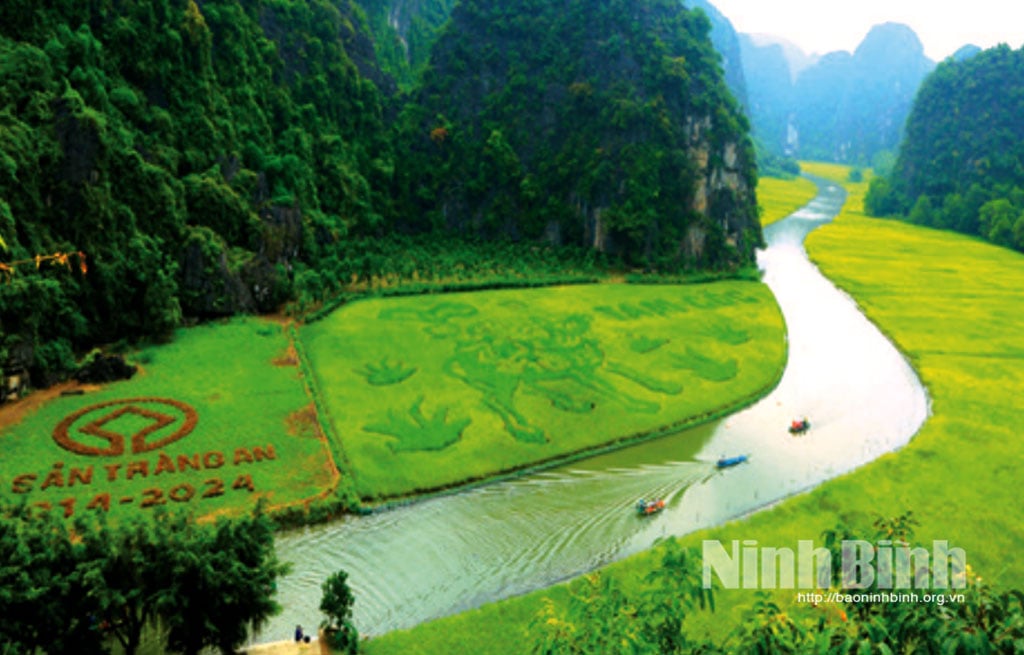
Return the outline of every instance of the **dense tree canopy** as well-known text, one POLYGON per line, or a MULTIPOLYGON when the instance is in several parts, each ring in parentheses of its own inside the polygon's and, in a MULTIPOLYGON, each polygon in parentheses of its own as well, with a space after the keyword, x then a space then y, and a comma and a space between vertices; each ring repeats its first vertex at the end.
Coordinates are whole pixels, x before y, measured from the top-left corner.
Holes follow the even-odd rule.
POLYGON ((397 274, 417 281, 442 275, 412 269, 392 252, 427 237, 452 240, 445 253, 471 253, 475 238, 520 241, 526 254, 547 243, 599 250, 628 265, 662 269, 727 268, 748 262, 761 237, 755 216, 753 159, 746 123, 724 84, 705 18, 670 0, 589 0, 566 7, 550 0, 513 4, 473 0, 461 3, 449 30, 453 0, 168 0, 12 2, 0 3, 0 312, 0 367, 29 370, 34 386, 46 385, 73 368, 75 355, 93 347, 165 334, 182 323, 246 312, 274 312, 287 302, 310 309, 349 286, 360 289, 397 274), (83 252, 87 270, 62 256, 83 252))
POLYGON ((540 0, 512 5, 492 0, 467 0, 456 6, 412 102, 405 108, 396 178, 405 229, 453 229, 477 234, 583 245, 620 256, 628 263, 652 267, 721 266, 749 260, 760 238, 753 205, 754 163, 745 120, 725 87, 718 61, 708 39, 709 22, 701 13, 684 10, 678 2, 625 0, 563 4, 540 0))
POLYGON ((276 560, 271 521, 260 512, 238 519, 222 519, 213 525, 200 525, 188 516, 162 514, 117 525, 79 521, 72 525, 54 515, 7 508, 0 517, 0 641, 9 652, 107 653, 115 641, 127 655, 137 652, 144 634, 160 620, 166 651, 194 655, 208 646, 229 654, 245 642, 250 629, 257 628, 280 609, 272 598, 276 578, 288 569, 276 560))
POLYGON ((271 311, 291 294, 295 268, 318 267, 348 233, 375 229, 387 212, 386 182, 391 164, 379 90, 371 80, 385 80, 375 67, 372 42, 364 33, 360 10, 348 2, 271 0, 256 2, 171 0, 110 2, 4 2, 0 8, 0 230, 8 247, 4 262, 58 251, 84 251, 91 267, 87 276, 23 267, 0 290, 0 360, 13 358, 42 371, 64 363, 32 344, 59 344, 59 355, 90 344, 165 332, 186 317, 206 318, 239 311, 271 311))
POLYGON ((998 244, 1024 250, 1024 125, 1019 118, 1024 112, 1024 49, 1015 51, 1004 45, 966 57, 946 59, 922 85, 907 123, 906 136, 892 175, 874 180, 866 200, 867 209, 875 215, 904 215, 912 222, 979 235, 998 244))

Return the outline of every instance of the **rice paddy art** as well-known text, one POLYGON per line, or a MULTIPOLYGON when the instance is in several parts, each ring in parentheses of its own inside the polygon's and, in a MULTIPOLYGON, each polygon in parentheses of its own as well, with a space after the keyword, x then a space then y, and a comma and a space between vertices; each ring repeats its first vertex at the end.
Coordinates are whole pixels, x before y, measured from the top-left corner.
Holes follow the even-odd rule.
POLYGON ((781 369, 785 352, 781 317, 766 288, 753 282, 725 282, 690 286, 599 285, 376 299, 356 302, 299 332, 339 439, 356 473, 358 492, 367 499, 447 486, 657 430, 732 405, 766 390, 781 369))

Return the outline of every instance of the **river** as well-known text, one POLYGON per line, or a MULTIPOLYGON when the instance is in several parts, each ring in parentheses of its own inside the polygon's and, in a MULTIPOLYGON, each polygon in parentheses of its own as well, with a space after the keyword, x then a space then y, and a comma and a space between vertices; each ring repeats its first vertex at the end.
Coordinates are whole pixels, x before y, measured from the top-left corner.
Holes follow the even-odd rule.
POLYGON ((362 635, 378 635, 549 585, 649 548, 658 537, 683 534, 742 516, 857 467, 906 444, 928 416, 928 400, 921 383, 900 353, 859 311, 854 302, 819 273, 808 259, 802 243, 810 231, 834 218, 846 198, 842 188, 815 178, 819 193, 808 205, 765 230, 767 248, 758 252, 758 263, 785 316, 789 342, 788 363, 778 386, 759 402, 726 418, 664 438, 527 477, 411 504, 397 509, 285 533, 277 538, 278 557, 293 564, 292 572, 279 581, 278 600, 285 608, 254 641, 287 640, 298 623, 311 628, 319 623, 320 585, 329 574, 344 568, 356 597, 354 622, 362 635), (639 497, 666 497, 668 507, 656 516, 640 518, 631 509, 639 497), (749 462, 719 472, 713 464, 721 455, 750 454, 749 462), (787 433, 790 420, 805 416, 811 420, 811 430, 799 437, 787 433))

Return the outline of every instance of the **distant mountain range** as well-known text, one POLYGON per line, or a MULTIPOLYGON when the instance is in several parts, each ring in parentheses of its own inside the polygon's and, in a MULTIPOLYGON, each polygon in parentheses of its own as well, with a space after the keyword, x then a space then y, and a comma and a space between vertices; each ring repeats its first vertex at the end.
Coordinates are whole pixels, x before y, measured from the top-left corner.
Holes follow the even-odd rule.
MULTIPOLYGON (((854 52, 836 51, 821 55, 808 54, 786 39, 767 34, 739 34, 726 16, 707 0, 680 0, 687 8, 703 10, 711 23, 711 41, 718 53, 726 84, 748 116, 754 136, 765 150, 774 154, 868 165, 878 153, 897 149, 914 94, 935 63, 925 56, 918 36, 907 25, 888 23, 874 26, 854 52)), ((410 87, 426 64, 429 49, 446 24, 457 0, 362 0, 377 37, 379 59, 402 86, 410 87)), ((966 46, 953 57, 966 58, 978 52, 976 46, 966 46)))
MULTIPOLYGON (((925 56, 921 42, 911 28, 896 22, 874 26, 853 53, 837 51, 820 56, 807 55, 795 45, 780 38, 762 34, 739 34, 745 103, 755 136, 769 152, 807 158, 868 165, 879 152, 896 150, 915 94, 925 76, 934 69, 936 63, 925 56)), ((972 51, 965 47, 960 56, 969 56, 972 51)))

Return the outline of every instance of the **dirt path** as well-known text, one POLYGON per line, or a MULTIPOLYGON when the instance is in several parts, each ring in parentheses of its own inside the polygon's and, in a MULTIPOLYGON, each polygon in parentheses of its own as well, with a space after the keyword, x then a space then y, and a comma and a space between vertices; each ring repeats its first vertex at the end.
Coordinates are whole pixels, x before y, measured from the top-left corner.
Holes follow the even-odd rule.
POLYGON ((80 384, 74 381, 68 381, 45 389, 33 391, 25 397, 0 404, 0 426, 9 427, 20 423, 25 417, 39 409, 43 405, 60 396, 64 391, 88 393, 101 389, 96 385, 80 384))
POLYGON ((244 652, 250 655, 316 655, 320 653, 320 644, 315 640, 310 643, 298 643, 291 641, 285 641, 262 644, 246 647, 244 652))

